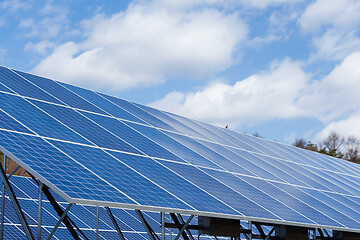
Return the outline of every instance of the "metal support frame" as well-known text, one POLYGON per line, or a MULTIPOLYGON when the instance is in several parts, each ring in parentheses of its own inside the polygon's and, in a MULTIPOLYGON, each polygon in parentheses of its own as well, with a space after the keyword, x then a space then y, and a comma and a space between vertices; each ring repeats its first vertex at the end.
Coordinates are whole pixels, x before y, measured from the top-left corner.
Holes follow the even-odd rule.
POLYGON ((240 224, 240 229, 244 231, 243 233, 246 239, 249 240, 248 231, 247 233, 246 229, 244 229, 240 224))
POLYGON ((9 179, 13 176, 18 169, 20 169, 21 166, 19 165, 9 174, 8 179, 9 179))
POLYGON ((38 205, 38 218, 37 235, 37 239, 40 240, 41 238, 41 233, 42 217, 42 195, 43 183, 41 182, 39 182, 39 188, 38 205))
POLYGON ((194 215, 191 215, 186 222, 182 227, 177 235, 174 240, 180 239, 179 238, 187 227, 191 221, 193 219, 194 215))
MULTIPOLYGON (((175 214, 174 213, 170 213, 170 215, 179 231, 181 231, 182 226, 179 220, 175 214)), ((183 231, 182 234, 183 239, 186 240, 190 240, 186 233, 186 232, 183 231)))
MULTIPOLYGON (((2 183, 2 193, 1 210, 1 216, 0 235, 0 239, 3 239, 4 227, 5 204, 5 186, 3 182, 2 183)), ((6 156, 4 153, 3 166, 4 164, 4 170, 6 174, 6 156)))
POLYGON ((99 206, 96 206, 96 240, 100 239, 99 238, 99 206))
MULTIPOLYGON (((169 232, 169 240, 172 240, 172 230, 170 227, 169 232)), ((172 222, 172 219, 170 217, 169 221, 171 225, 172 222)))
POLYGON ((252 240, 252 222, 250 221, 248 221, 248 228, 250 231, 248 237, 249 240, 252 240))
MULTIPOLYGON (((11 201, 15 211, 21 223, 23 229, 26 235, 27 239, 35 240, 34 239, 34 237, 29 226, 25 217, 22 211, 18 201, 13 190, 4 170, 2 165, 0 163, 1 174, 3 185, 4 185, 7 192, 11 201)), ((4 156, 4 160, 6 158, 5 154, 4 156)))
POLYGON ((263 230, 260 224, 258 223, 256 223, 254 224, 257 229, 258 230, 260 234, 262 239, 265 239, 266 235, 263 230))
POLYGON ((266 237, 265 236, 264 240, 268 240, 271 236, 271 234, 275 231, 276 227, 275 225, 270 231, 266 237))
POLYGON ((50 240, 53 236, 63 220, 64 220, 66 216, 72 205, 72 203, 70 203, 67 207, 65 211, 64 211, 60 217, 60 218, 54 228, 51 233, 48 237, 47 240, 50 240))
POLYGON ((140 210, 136 209, 135 211, 143 225, 149 236, 151 240, 160 240, 160 239, 151 227, 147 222, 142 214, 140 210))
POLYGON ((161 240, 166 240, 165 231, 165 212, 160 212, 161 222, 161 228, 162 232, 161 235, 161 240))
POLYGON ((109 207, 105 207, 106 210, 110 218, 113 223, 114 226, 118 233, 121 240, 125 240, 125 238, 122 233, 121 230, 118 225, 115 218, 114 217, 109 207))
MULTIPOLYGON (((63 222, 67 228, 69 232, 75 240, 80 240, 80 238, 74 228, 75 227, 82 236, 87 240, 89 240, 88 239, 85 234, 81 231, 73 221, 66 215, 64 219, 63 218, 63 222)), ((64 211, 63 210, 56 201, 47 187, 44 185, 42 190, 44 194, 49 201, 52 206, 57 213, 59 217, 61 217, 64 211)), ((35 182, 39 185, 39 183, 34 176, 31 175, 31 176, 35 182)))
MULTIPOLYGON (((194 239, 189 228, 187 227, 185 230, 187 234, 190 239, 190 240, 194 240, 194 239)), ((177 214, 179 220, 181 224, 185 224, 185 223, 181 215, 179 214, 177 214)))

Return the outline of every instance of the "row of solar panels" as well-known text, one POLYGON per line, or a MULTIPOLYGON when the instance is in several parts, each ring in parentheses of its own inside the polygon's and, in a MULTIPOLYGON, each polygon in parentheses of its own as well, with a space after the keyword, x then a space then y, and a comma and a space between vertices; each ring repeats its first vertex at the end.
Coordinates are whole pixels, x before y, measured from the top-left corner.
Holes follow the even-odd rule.
POLYGON ((222 214, 247 219, 258 219, 271 222, 289 222, 314 226, 319 225, 328 227, 359 230, 360 209, 359 202, 360 190, 359 175, 360 169, 358 165, 274 142, 261 139, 220 128, 91 91, 28 74, 0 67, 0 144, 13 159, 17 161, 68 200, 106 202, 152 207, 156 209, 179 209, 185 212, 222 214))
MULTIPOLYGON (((37 240, 38 187, 31 178, 16 176, 12 176, 10 181, 30 227, 35 238, 37 240)), ((123 234, 126 239, 138 239, 140 240, 149 239, 145 229, 139 219, 134 210, 112 209, 112 212, 123 234)), ((96 239, 96 207, 92 206, 88 206, 74 205, 69 212, 68 215, 71 219, 81 230, 88 239, 96 239)), ((25 234, 23 231, 19 220, 8 197, 6 196, 5 206, 4 239, 10 240, 26 239, 25 234)), ((59 218, 53 207, 44 195, 42 205, 42 239, 46 239, 53 229, 59 218)), ((104 208, 100 208, 99 217, 99 239, 121 239, 114 227, 112 222, 104 208)), ((159 213, 147 212, 143 212, 145 219, 156 233, 161 237, 160 218, 159 213)), ((63 223, 54 235, 54 239, 73 239, 63 223)), ((59 205, 65 210, 67 203, 61 197, 53 193, 53 195, 57 200, 59 205)), ((170 239, 170 231, 166 228, 166 239, 170 239)), ((213 239, 209 236, 201 235, 199 239, 213 239)), ((172 229, 172 236, 175 237, 177 233, 176 229, 172 229)), ((166 215, 166 221, 170 222, 169 217, 166 215)), ((198 223, 195 218, 192 224, 198 223)), ((78 235, 83 239, 83 237, 78 231, 78 235)), ((196 237, 197 233, 193 232, 196 237)))

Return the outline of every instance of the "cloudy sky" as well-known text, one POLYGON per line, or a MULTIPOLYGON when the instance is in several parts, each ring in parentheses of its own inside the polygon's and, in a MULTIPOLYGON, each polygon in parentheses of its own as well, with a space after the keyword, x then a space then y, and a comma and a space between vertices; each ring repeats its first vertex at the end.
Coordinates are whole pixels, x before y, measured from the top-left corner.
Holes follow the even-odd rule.
POLYGON ((129 1, 107 0, 50 1, 36 0, 2 0, 0 4, 0 64, 9 67, 89 88, 221 126, 229 125, 232 129, 252 134, 256 131, 267 138, 291 144, 297 136, 318 141, 335 129, 342 134, 360 136, 360 0, 227 0, 141 0, 129 1))

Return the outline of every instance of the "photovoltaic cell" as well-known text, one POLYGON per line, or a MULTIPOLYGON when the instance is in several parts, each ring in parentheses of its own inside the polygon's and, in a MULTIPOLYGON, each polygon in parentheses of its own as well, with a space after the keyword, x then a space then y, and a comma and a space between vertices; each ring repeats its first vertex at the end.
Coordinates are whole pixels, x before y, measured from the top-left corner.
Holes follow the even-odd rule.
POLYGON ((182 161, 180 158, 173 154, 168 151, 148 138, 136 131, 131 128, 124 123, 114 118, 105 117, 100 115, 97 115, 89 113, 82 113, 87 117, 100 125, 120 138, 126 140, 127 144, 128 143, 137 149, 139 149, 144 153, 149 156, 160 158, 164 158, 170 160, 178 161, 182 161))
POLYGON ((52 183, 69 196, 73 198, 83 198, 91 200, 97 200, 108 201, 112 199, 116 199, 121 202, 134 203, 133 201, 128 198, 113 187, 108 185, 100 178, 92 173, 87 169, 70 158, 40 138, 32 136, 17 134, 4 131, 0 131, 0 139, 4 148, 19 158, 30 168, 52 183), (106 195, 102 194, 105 192, 109 193, 106 195))
POLYGON ((17 96, 0 93, 0 108, 12 117, 24 124, 34 132, 45 137, 49 137, 66 140, 83 143, 89 143, 85 139, 80 136, 69 129, 64 125, 57 121, 53 118, 34 106, 29 102, 22 98, 17 96))
POLYGON ((117 105, 122 108, 125 109, 132 114, 150 124, 153 126, 165 129, 172 131, 177 131, 174 128, 157 118, 141 109, 133 104, 127 101, 110 96, 100 94, 104 97, 117 105))
MULTIPOLYGON (((81 109, 98 113, 105 114, 107 114, 105 112, 75 94, 63 87, 58 83, 55 81, 37 76, 26 73, 20 72, 21 71, 16 71, 17 73, 25 78, 29 81, 46 91, 51 92, 52 95, 64 103, 65 103, 72 107, 81 109)), ((38 99, 40 98, 35 98, 38 99)))
MULTIPOLYGON (((174 208, 178 208, 189 209, 189 207, 164 190, 159 187, 122 163, 127 161, 132 158, 139 158, 130 154, 122 155, 122 159, 116 159, 102 150, 90 147, 52 141, 52 143, 71 156, 78 159, 81 162, 90 170, 99 176, 102 176, 102 179, 107 182, 112 186, 122 192, 126 192, 130 198, 142 205, 155 206, 163 206, 165 205, 174 208)), ((99 195, 104 195, 107 193, 99 190, 99 195)))
POLYGON ((110 153, 119 159, 126 159, 126 163, 133 168, 172 193, 184 200, 196 209, 200 211, 212 211, 216 208, 216 211, 225 213, 226 214, 234 214, 235 211, 206 193, 204 191, 187 181, 183 178, 168 169, 164 166, 157 162, 152 159, 144 157, 136 156, 132 156, 130 159, 125 153, 111 152, 110 153), (185 191, 179 191, 179 187, 180 186, 185 191))
POLYGON ((220 200, 237 210, 241 215, 254 217, 275 219, 280 220, 280 218, 243 196, 239 193, 236 192, 227 186, 215 180, 211 177, 198 169, 194 167, 170 162, 166 162, 162 161, 163 164, 173 170, 173 171, 183 175, 186 179, 200 187, 209 193, 215 196, 220 200))
POLYGON ((85 117, 78 112, 70 108, 54 105, 36 101, 33 101, 33 103, 43 110, 57 119, 75 131, 80 134, 93 143, 94 143, 101 147, 130 152, 135 153, 141 153, 122 140, 106 130, 85 117))
POLYGON ((168 124, 177 130, 178 132, 202 139, 209 139, 200 133, 196 131, 196 130, 189 127, 184 124, 173 118, 169 115, 159 110, 149 107, 134 103, 133 104, 156 117, 168 124))
POLYGON ((41 89, 34 85, 29 82, 11 70, 8 69, 0 66, 0 82, 6 86, 8 88, 23 96, 30 97, 38 99, 56 103, 60 103, 59 101, 41 89))
POLYGON ((6 114, 3 110, 0 109, 0 124, 1 128, 10 130, 22 132, 27 133, 33 133, 18 122, 16 121, 15 120, 15 119, 6 114))
POLYGON ((78 87, 63 83, 59 83, 63 86, 82 97, 86 99, 90 102, 99 107, 103 110, 112 115, 118 118, 122 119, 136 122, 144 124, 146 124, 146 123, 125 110, 116 105, 98 94, 94 92, 78 87))

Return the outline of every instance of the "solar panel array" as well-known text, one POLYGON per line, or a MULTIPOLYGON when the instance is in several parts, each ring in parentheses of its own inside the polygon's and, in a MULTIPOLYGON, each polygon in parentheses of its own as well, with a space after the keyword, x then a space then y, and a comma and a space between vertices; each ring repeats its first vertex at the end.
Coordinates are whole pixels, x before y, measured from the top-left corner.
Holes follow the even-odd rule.
POLYGON ((256 221, 352 231, 360 231, 360 166, 349 162, 286 145, 225 129, 89 90, 14 70, 0 67, 0 149, 69 202, 83 204, 103 205, 148 210, 234 218, 256 221))
MULTIPOLYGON (((37 235, 38 187, 32 179, 26 177, 12 176, 10 180, 19 202, 22 207, 24 214, 34 235, 37 240, 37 235)), ((112 213, 123 234, 126 239, 143 240, 148 239, 146 231, 139 219, 134 210, 113 209, 112 213)), ((74 205, 69 212, 68 215, 87 238, 92 239, 96 239, 96 207, 92 206, 74 205)), ((4 233, 4 239, 12 240, 27 239, 23 230, 15 212, 12 208, 9 198, 6 196, 5 206, 4 233)), ((44 196, 42 204, 42 238, 45 240, 53 229, 59 218, 54 209, 44 196)), ((104 208, 100 208, 99 215, 99 239, 120 239, 120 238, 104 208)), ((160 223, 160 217, 159 213, 147 212, 142 212, 146 220, 158 235, 161 235, 160 223)), ((55 233, 53 239, 73 239, 63 223, 55 233)), ((53 193, 59 205, 65 209, 68 203, 59 196, 53 193)), ((172 236, 176 236, 177 232, 172 229, 172 236)), ((203 235, 199 238, 204 239, 212 239, 203 235)), ((169 239, 170 232, 166 229, 166 235, 169 239)), ((79 238, 83 239, 83 235, 79 234, 79 238)), ((167 215, 167 222, 170 221, 167 215)))

